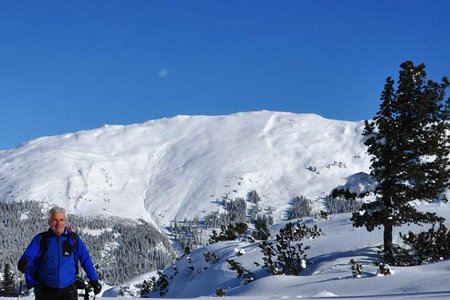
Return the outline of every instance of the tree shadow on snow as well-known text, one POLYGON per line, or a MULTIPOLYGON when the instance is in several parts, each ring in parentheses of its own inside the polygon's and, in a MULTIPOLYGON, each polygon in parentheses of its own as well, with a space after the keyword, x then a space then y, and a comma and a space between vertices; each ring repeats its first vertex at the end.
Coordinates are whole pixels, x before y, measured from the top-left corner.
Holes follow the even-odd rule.
MULTIPOLYGON (((366 247, 366 248, 326 254, 315 256, 309 258, 310 263, 306 269, 302 271, 301 276, 310 276, 324 274, 333 274, 339 275, 348 274, 348 276, 340 276, 336 278, 332 278, 328 280, 342 279, 346 277, 352 278, 351 264, 349 260, 353 259, 363 265, 363 270, 368 267, 376 269, 377 267, 377 263, 380 262, 380 257, 375 247, 366 247)), ((370 277, 377 275, 370 272, 363 271, 363 277, 370 277)))

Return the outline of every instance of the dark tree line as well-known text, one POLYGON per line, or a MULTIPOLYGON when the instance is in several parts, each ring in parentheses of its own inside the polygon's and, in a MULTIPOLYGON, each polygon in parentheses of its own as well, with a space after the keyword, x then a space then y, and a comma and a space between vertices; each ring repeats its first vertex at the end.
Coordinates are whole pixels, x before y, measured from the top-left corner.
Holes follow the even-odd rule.
POLYGON ((343 213, 354 212, 358 211, 361 207, 362 203, 356 199, 348 199, 342 196, 335 196, 331 195, 326 198, 326 202, 329 214, 338 214, 343 213))
POLYGON ((192 220, 172 221, 168 229, 176 241, 180 243, 182 249, 188 248, 193 249, 204 244, 208 241, 204 235, 205 229, 212 229, 225 228, 232 225, 242 223, 247 223, 247 221, 254 222, 264 220, 264 222, 273 222, 273 218, 266 215, 257 214, 259 210, 258 205, 260 198, 257 192, 253 190, 248 193, 246 199, 242 198, 238 198, 230 200, 224 199, 218 203, 224 210, 224 212, 209 212, 202 221, 197 217, 192 220), (247 209, 250 204, 251 208, 247 209))

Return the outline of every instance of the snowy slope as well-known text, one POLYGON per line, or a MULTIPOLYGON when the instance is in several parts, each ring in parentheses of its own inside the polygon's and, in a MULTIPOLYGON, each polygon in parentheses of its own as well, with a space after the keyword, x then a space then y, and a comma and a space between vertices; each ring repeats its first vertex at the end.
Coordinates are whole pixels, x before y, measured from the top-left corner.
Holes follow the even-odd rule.
MULTIPOLYGON (((306 252, 311 264, 298 276, 270 276, 267 271, 256 266, 254 262, 262 263, 262 255, 257 243, 251 243, 237 240, 216 243, 196 250, 189 256, 190 260, 184 255, 176 264, 178 273, 171 281, 167 298, 192 298, 213 296, 218 288, 224 289, 226 297, 240 297, 237 299, 272 299, 276 298, 289 299, 299 298, 318 299, 331 297, 341 299, 450 299, 448 284, 450 280, 450 261, 412 267, 391 267, 393 275, 387 276, 378 275, 376 265, 379 261, 376 252, 383 239, 381 229, 369 233, 363 228, 353 229, 350 219, 350 214, 331 215, 328 220, 305 218, 306 224, 310 226, 317 224, 323 231, 325 235, 315 239, 303 240, 304 246, 311 246, 306 252), (235 259, 254 274, 256 280, 248 284, 243 284, 243 278, 238 278, 236 272, 230 269, 227 259, 235 259), (364 268, 362 278, 352 278, 350 259, 360 262, 364 268), (215 263, 206 262, 203 253, 213 252, 221 258, 215 263), (237 252, 245 253, 238 257, 237 252)), ((450 206, 446 204, 420 204, 419 209, 436 212, 448 220, 450 219, 450 206)), ((398 232, 425 230, 422 227, 405 225, 401 228, 396 228, 394 236, 398 243, 398 232)), ((284 224, 275 224, 270 230, 274 236, 284 224)), ((115 289, 106 290, 103 296, 115 296, 115 289)), ((164 271, 169 277, 175 273, 172 267, 164 271)), ((142 282, 144 275, 133 283, 142 282)))
POLYGON ((243 197, 251 190, 256 190, 262 198, 261 207, 276 206, 275 217, 282 220, 291 199, 296 196, 303 195, 314 200, 320 205, 320 199, 337 186, 345 184, 347 177, 358 172, 368 172, 369 162, 362 140, 362 122, 348 122, 325 119, 317 115, 260 111, 223 116, 180 116, 127 126, 107 126, 98 129, 36 139, 26 143, 16 149, 0 152, 0 200, 35 200, 64 206, 74 213, 86 215, 99 214, 114 215, 131 218, 141 217, 161 227, 167 225, 172 220, 205 216, 207 212, 218 210, 216 199, 243 197))
MULTIPOLYGON (((316 224, 323 230, 324 235, 315 239, 303 240, 304 246, 311 246, 305 251, 311 264, 298 276, 272 276, 253 263, 261 261, 262 256, 257 244, 239 240, 220 242, 198 249, 189 255, 190 261, 185 255, 176 262, 178 273, 171 281, 166 299, 217 299, 215 292, 219 287, 224 290, 227 299, 267 300, 272 299, 396 299, 450 299, 450 290, 447 285, 450 280, 450 261, 445 261, 413 267, 392 267, 392 276, 380 276, 375 265, 378 261, 377 248, 382 242, 382 230, 369 233, 363 228, 354 229, 349 219, 351 214, 331 215, 328 220, 306 218, 305 222, 309 226, 316 224), (237 277, 237 273, 230 269, 227 259, 233 259, 239 262, 253 273, 256 280, 248 284, 243 284, 243 279, 237 277), (350 259, 354 259, 363 265, 363 275, 359 278, 353 278, 351 270, 350 259), (203 254, 209 251, 219 255, 219 261, 210 263, 205 261, 203 254), (244 253, 238 257, 237 252, 244 253)), ((450 205, 441 203, 430 204, 418 203, 418 209, 435 212, 447 219, 446 226, 450 225, 450 205)), ((117 296, 118 287, 105 286, 100 299, 110 299, 117 296)), ((406 226, 395 228, 394 239, 398 242, 398 232, 426 230, 426 227, 406 226)), ((126 284, 133 289, 133 285, 156 275, 150 272, 126 284)), ((271 227, 272 235, 276 234, 285 224, 280 223, 271 227)), ((174 273, 174 267, 169 267, 164 272, 169 276, 174 273)), ((31 295, 22 299, 34 299, 31 295)), ((5 300, 14 298, 0 298, 5 300)))
MULTIPOLYGON (((214 295, 217 288, 223 288, 227 299, 267 300, 272 299, 395 299, 399 300, 414 299, 450 299, 450 261, 445 261, 413 267, 392 267, 392 276, 378 276, 375 264, 377 262, 376 247, 382 243, 382 233, 380 229, 370 233, 361 228, 353 228, 349 219, 351 214, 331 215, 328 220, 305 218, 308 227, 316 223, 323 231, 324 235, 315 239, 303 240, 304 245, 312 247, 306 251, 311 264, 298 276, 271 276, 265 271, 256 266, 254 262, 261 262, 261 253, 256 244, 237 240, 216 243, 194 251, 190 256, 191 264, 185 256, 177 261, 178 275, 171 281, 167 299, 191 299, 200 297, 206 300, 218 299, 214 295), (226 260, 231 258, 239 262, 255 274, 256 280, 246 285, 242 284, 242 278, 237 278, 237 273, 231 270, 226 260), (363 265, 363 274, 361 278, 353 278, 350 267, 350 259, 355 259, 363 265), (203 254, 208 251, 214 252, 221 258, 215 263, 206 263, 203 254), (237 250, 244 254, 237 257, 237 250)), ((436 212, 447 219, 446 226, 450 225, 450 204, 422 204, 417 207, 423 210, 436 212)), ((105 287, 102 296, 95 299, 110 299, 117 296, 117 288, 105 287)), ((396 229, 394 236, 398 243, 398 232, 416 231, 426 229, 407 225, 396 229)), ((129 283, 130 287, 154 274, 143 275, 129 283)), ((270 228, 274 235, 285 224, 277 224, 270 228)), ((173 273, 173 268, 169 268, 164 271, 168 274, 173 273)), ((22 299, 35 299, 31 295, 22 299)), ((16 299, 16 298, 0 298, 1 299, 16 299)))

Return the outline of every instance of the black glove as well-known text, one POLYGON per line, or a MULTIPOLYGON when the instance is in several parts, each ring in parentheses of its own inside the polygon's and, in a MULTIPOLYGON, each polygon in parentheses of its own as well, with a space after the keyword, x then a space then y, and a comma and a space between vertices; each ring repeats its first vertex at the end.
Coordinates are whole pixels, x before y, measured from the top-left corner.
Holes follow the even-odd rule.
POLYGON ((26 258, 23 258, 18 261, 18 265, 17 267, 20 272, 25 273, 27 272, 28 268, 28 262, 26 258))
POLYGON ((102 288, 101 284, 97 281, 90 281, 90 285, 92 286, 95 296, 96 295, 100 293, 102 288))
POLYGON ((78 277, 77 276, 75 283, 76 288, 79 289, 85 289, 86 287, 85 281, 82 279, 78 277))

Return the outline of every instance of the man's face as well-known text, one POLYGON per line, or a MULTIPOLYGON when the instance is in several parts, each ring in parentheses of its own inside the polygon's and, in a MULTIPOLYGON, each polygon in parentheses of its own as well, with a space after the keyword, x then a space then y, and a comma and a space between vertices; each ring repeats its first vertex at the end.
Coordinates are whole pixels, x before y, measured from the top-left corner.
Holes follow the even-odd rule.
POLYGON ((66 224, 66 218, 64 213, 62 212, 55 212, 57 213, 53 213, 52 216, 51 220, 49 221, 49 225, 54 234, 55 234, 58 236, 62 234, 64 232, 66 224))

